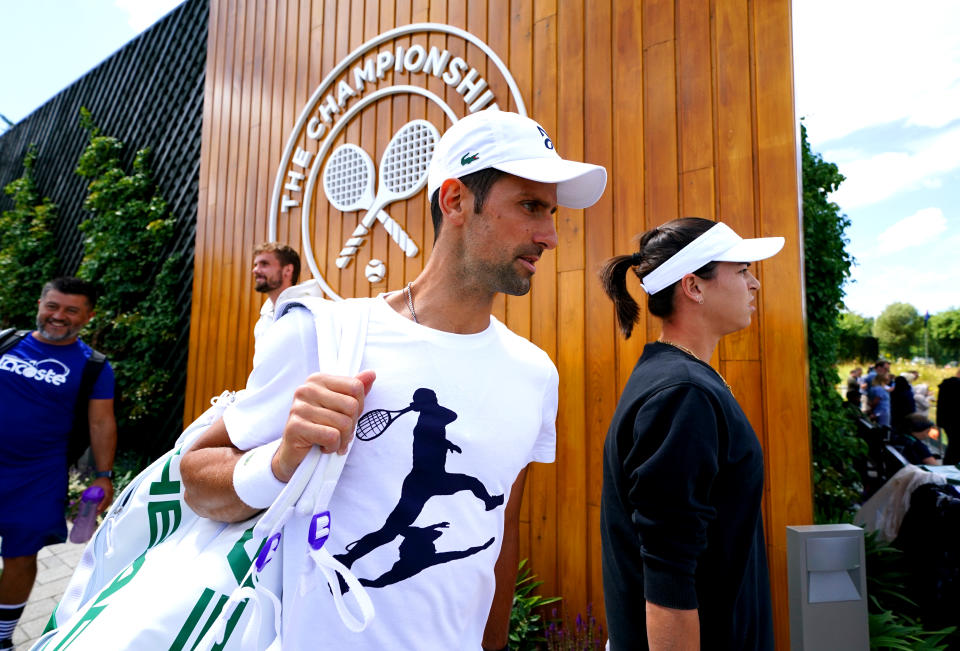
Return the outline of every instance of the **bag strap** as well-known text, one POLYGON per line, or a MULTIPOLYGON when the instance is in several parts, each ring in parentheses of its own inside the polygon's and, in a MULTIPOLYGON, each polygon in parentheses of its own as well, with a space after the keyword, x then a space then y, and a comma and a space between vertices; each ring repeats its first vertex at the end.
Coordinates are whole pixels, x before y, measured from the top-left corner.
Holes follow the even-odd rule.
POLYGON ((0 330, 0 354, 6 353, 18 344, 30 331, 28 330, 18 330, 13 327, 0 330))
MULTIPOLYGON (((321 366, 341 375, 356 375, 362 360, 371 303, 369 298, 336 303, 315 297, 302 297, 278 306, 276 318, 280 318, 296 304, 309 309, 313 315, 321 366)), ((325 508, 343 469, 347 455, 324 454, 315 445, 308 453, 278 497, 260 518, 254 528, 253 538, 268 540, 281 531, 290 517, 300 509, 308 514, 319 503, 325 508)), ((334 596, 337 610, 345 624, 353 631, 363 630, 372 619, 374 612, 372 601, 359 581, 344 567, 340 565, 361 612, 361 619, 354 618, 345 604, 337 575, 326 568, 336 562, 325 549, 315 550, 309 538, 299 542, 306 555, 314 561, 311 573, 322 572, 334 596)), ((257 556, 228 602, 235 605, 248 598, 257 604, 256 609, 265 612, 260 602, 262 592, 275 603, 275 617, 278 610, 275 595, 255 581, 253 590, 243 585, 263 567, 257 556)), ((223 607, 217 625, 208 630, 196 647, 202 650, 210 648, 223 636, 227 621, 233 608, 223 607)), ((252 628, 244 633, 245 638, 257 637, 255 631, 262 623, 262 612, 257 616, 252 616, 249 624, 252 628)), ((272 623, 278 635, 275 644, 279 645, 280 624, 278 620, 272 623)))
MULTIPOLYGON (((276 319, 280 318, 295 305, 300 305, 310 310, 314 317, 318 348, 322 366, 331 366, 330 371, 342 375, 354 375, 359 371, 369 315, 370 303, 363 299, 338 303, 315 297, 304 297, 279 305, 276 319)), ((334 454, 324 455, 316 445, 310 450, 278 497, 259 520, 253 532, 254 537, 268 537, 280 529, 294 512, 294 506, 303 503, 302 514, 308 516, 315 505, 318 489, 315 480, 310 499, 303 499, 311 480, 319 475, 321 485, 330 483, 336 484, 352 445, 347 454, 341 455, 334 454)))
POLYGON ((74 408, 74 417, 68 447, 68 462, 73 463, 79 459, 90 445, 90 440, 88 419, 89 407, 88 403, 94 387, 106 363, 107 359, 104 354, 96 350, 91 349, 91 354, 84 365, 74 408))

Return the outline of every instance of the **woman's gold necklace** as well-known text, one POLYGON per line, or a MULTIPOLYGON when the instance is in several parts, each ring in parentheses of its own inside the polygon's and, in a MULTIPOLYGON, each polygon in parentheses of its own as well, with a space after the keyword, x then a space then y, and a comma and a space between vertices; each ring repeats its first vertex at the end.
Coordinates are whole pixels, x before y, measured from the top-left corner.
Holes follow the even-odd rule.
MULTIPOLYGON (((658 339, 659 342, 676 348, 682 351, 700 361, 702 361, 694 352, 682 345, 660 338, 662 339, 658 339)), ((708 364, 706 365, 713 370, 721 380, 733 397, 734 394, 732 388, 715 368, 708 364)))

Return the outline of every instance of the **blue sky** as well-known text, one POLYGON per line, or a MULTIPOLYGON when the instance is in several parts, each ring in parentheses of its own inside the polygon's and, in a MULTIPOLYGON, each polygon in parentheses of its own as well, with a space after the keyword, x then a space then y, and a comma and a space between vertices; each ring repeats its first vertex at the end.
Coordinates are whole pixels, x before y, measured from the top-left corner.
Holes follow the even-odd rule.
MULTIPOLYGON (((903 301, 931 314, 960 304, 960 158, 960 2, 949 0, 920 0, 907 6, 900 0, 794 0, 795 81, 798 117, 804 117, 812 147, 837 166, 848 179, 832 197, 851 220, 848 249, 858 261, 846 289, 848 309, 874 317, 890 302, 903 301)), ((16 123, 180 3, 181 0, 0 0, 0 15, 6 28, 0 43, 0 113, 16 123)))
POLYGON ((812 148, 837 165, 847 179, 831 197, 851 219, 848 250, 857 259, 845 301, 849 309, 868 316, 877 316, 887 304, 897 301, 911 303, 922 313, 929 310, 931 314, 960 304, 960 124, 960 4, 951 0, 922 0, 910 3, 869 0, 794 0, 795 84, 798 116, 804 118, 812 148))
MULTIPOLYGON (((0 21, 3 27, 0 43, 0 113, 15 124, 105 59, 122 46, 182 2, 184 0, 0 0, 0 21)), ((0 133, 7 127, 0 119, 0 133)))

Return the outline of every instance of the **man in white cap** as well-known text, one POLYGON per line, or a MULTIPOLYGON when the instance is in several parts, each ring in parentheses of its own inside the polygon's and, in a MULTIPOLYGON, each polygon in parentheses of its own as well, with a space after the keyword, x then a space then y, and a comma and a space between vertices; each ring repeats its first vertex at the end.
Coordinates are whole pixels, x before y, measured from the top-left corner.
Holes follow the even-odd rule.
POLYGON ((382 437, 355 441, 329 507, 335 523, 326 547, 366 586, 377 613, 362 633, 352 633, 337 619, 328 590, 314 590, 305 611, 292 613, 297 626, 284 632, 284 646, 311 649, 320 635, 327 649, 505 649, 518 559, 517 530, 526 469, 531 461, 550 462, 554 460, 558 375, 547 354, 510 331, 490 314, 496 294, 527 294, 540 257, 558 244, 553 215, 558 205, 585 209, 602 196, 607 174, 602 167, 561 159, 545 130, 533 120, 513 113, 483 110, 455 123, 438 142, 429 168, 428 188, 436 237, 432 254, 422 273, 402 290, 372 299, 362 363, 357 377, 327 376, 318 362, 312 316, 295 308, 276 321, 265 344, 264 361, 250 376, 247 395, 183 458, 181 468, 189 502, 201 514, 227 521, 245 520, 271 503, 314 444, 329 452, 346 451, 359 416, 375 409, 406 410, 382 437), (331 613, 318 623, 315 612, 331 613))

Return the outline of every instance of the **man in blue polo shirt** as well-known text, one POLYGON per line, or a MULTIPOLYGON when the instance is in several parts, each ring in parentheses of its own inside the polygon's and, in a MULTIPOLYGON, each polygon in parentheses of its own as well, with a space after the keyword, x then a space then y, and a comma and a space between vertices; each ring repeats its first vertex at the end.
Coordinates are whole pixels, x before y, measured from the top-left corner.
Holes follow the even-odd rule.
MULTIPOLYGON (((0 649, 12 647, 12 635, 32 588, 37 570, 37 552, 46 545, 65 541, 67 532, 64 510, 67 487, 67 449, 84 367, 93 351, 77 335, 94 314, 96 292, 92 285, 79 279, 64 277, 46 283, 38 303, 37 328, 0 357, 0 554, 3 560, 3 571, 0 575, 0 649)), ((105 363, 89 395, 88 414, 91 446, 96 473, 93 484, 102 487, 105 497, 98 507, 102 512, 113 498, 112 469, 116 444, 116 426, 113 410, 114 375, 110 366, 105 363)))

